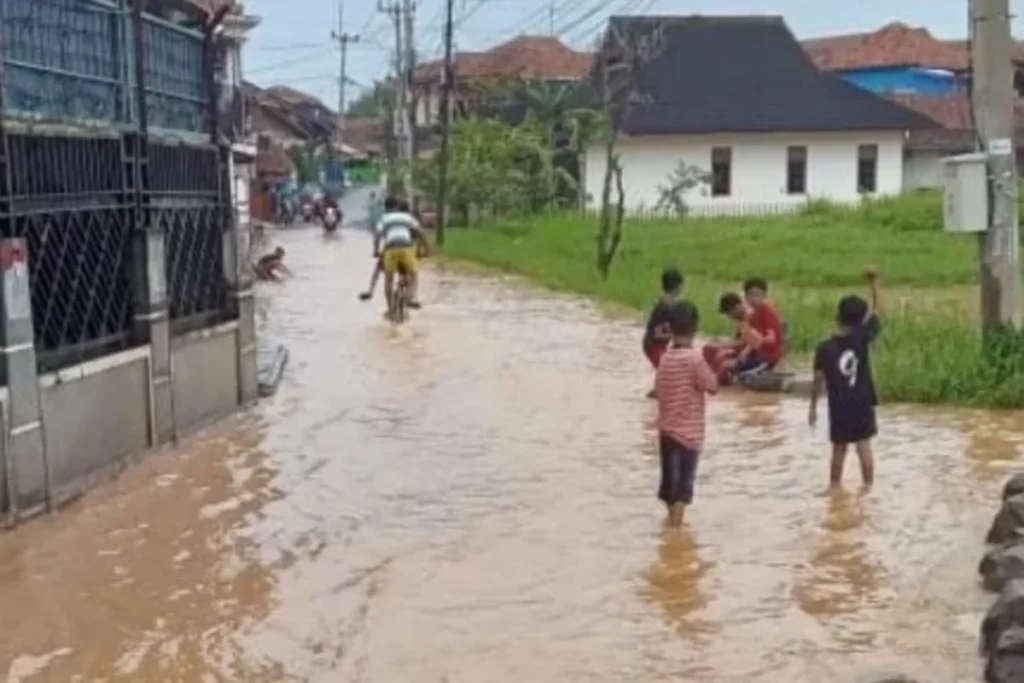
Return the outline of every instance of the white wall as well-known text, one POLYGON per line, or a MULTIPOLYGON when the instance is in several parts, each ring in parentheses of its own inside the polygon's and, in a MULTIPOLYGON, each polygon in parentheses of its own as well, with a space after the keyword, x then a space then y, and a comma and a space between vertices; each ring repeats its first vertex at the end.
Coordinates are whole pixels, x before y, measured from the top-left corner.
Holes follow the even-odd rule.
POLYGON ((910 190, 925 188, 940 188, 942 184, 942 159, 949 155, 937 151, 924 150, 920 151, 911 151, 906 155, 904 166, 905 189, 910 190))
MULTIPOLYGON (((659 198, 658 186, 665 185, 681 159, 691 165, 710 170, 712 147, 728 147, 732 149, 731 196, 711 197, 709 186, 689 193, 688 202, 693 209, 721 210, 725 213, 764 206, 771 207, 799 204, 810 198, 825 198, 842 202, 859 200, 857 189, 857 147, 862 144, 878 144, 877 194, 896 194, 903 190, 903 133, 898 131, 780 134, 730 134, 698 136, 666 136, 622 137, 616 145, 622 164, 627 206, 630 211, 654 208, 659 198), (790 195, 786 193, 787 149, 790 145, 807 147, 806 195, 790 195)), ((585 161, 585 187, 590 196, 590 207, 599 207, 605 171, 604 147, 599 145, 588 150, 585 161)))

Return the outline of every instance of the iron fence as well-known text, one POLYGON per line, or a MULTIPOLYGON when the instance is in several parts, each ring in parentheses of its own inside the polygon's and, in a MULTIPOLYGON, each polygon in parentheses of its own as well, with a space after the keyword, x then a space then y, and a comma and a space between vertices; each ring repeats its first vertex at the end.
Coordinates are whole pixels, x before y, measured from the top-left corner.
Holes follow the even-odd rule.
POLYGON ((129 115, 126 24, 124 13, 115 5, 94 0, 1 0, 0 11, 3 19, 4 97, 5 113, 33 118, 59 120, 74 119, 113 121, 128 121, 129 115))
POLYGON ((153 225, 166 233, 165 259, 169 312, 174 332, 180 333, 218 322, 228 316, 228 291, 224 268, 223 239, 231 224, 232 217, 224 183, 226 172, 219 148, 160 144, 149 144, 149 186, 147 192, 153 225))
POLYGON ((196 133, 208 133, 206 51, 203 34, 144 13, 139 28, 133 25, 127 0, 0 0, 2 24, 4 115, 65 122, 71 120, 137 125, 140 119, 135 99, 134 30, 142 33, 145 104, 149 127, 196 133))
POLYGON ((126 200, 130 164, 121 138, 68 138, 10 134, 3 136, 3 159, 9 179, 0 214, 0 237, 24 237, 28 243, 32 312, 40 370, 47 371, 128 346, 132 311, 130 277, 133 219, 132 206, 126 200))
POLYGON ((151 16, 143 16, 142 28, 144 65, 145 72, 143 81, 146 93, 148 127, 188 131, 199 133, 208 130, 207 116, 208 96, 204 42, 202 34, 151 16))
POLYGON ((132 344, 133 277, 140 269, 134 235, 144 228, 164 231, 168 304, 173 330, 180 333, 230 316, 223 253, 225 234, 233 224, 227 176, 227 149, 199 142, 167 144, 162 129, 208 134, 211 122, 210 53, 201 34, 147 15, 133 23, 126 0, 0 0, 0 236, 24 237, 28 243, 33 318, 40 369, 46 372, 132 344), (44 126, 14 124, 18 119, 60 124, 44 126))

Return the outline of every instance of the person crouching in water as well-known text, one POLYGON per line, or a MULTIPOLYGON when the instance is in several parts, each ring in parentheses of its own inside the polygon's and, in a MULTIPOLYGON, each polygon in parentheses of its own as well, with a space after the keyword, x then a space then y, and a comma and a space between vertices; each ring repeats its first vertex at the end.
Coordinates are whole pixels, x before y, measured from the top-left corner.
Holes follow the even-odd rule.
POLYGON ((253 266, 257 278, 263 280, 280 281, 283 276, 290 276, 291 273, 284 263, 285 250, 281 247, 277 247, 274 251, 261 257, 253 266))
POLYGON ((766 300, 767 284, 761 278, 753 278, 744 283, 744 300, 734 293, 727 293, 722 296, 719 303, 720 312, 735 323, 735 342, 714 348, 710 346, 706 351, 708 360, 715 369, 721 381, 729 383, 742 380, 774 369, 781 361, 784 355, 784 334, 782 324, 776 311, 766 300))
MULTIPOLYGON (((681 294, 684 282, 684 276, 675 268, 666 268, 661 275, 661 283, 662 293, 652 309, 647 322, 642 343, 643 353, 656 371, 661 358, 667 349, 672 340, 671 319, 671 313, 681 294)), ((655 391, 653 388, 648 394, 648 398, 655 398, 655 391)))
POLYGON ((704 445, 706 414, 706 395, 715 393, 718 388, 717 378, 700 351, 694 347, 694 338, 698 331, 699 311, 692 303, 679 301, 671 306, 668 313, 673 338, 662 356, 656 372, 655 388, 658 405, 658 425, 661 475, 658 497, 667 507, 669 525, 678 526, 683 522, 685 510, 693 501, 695 478, 699 457, 704 445))

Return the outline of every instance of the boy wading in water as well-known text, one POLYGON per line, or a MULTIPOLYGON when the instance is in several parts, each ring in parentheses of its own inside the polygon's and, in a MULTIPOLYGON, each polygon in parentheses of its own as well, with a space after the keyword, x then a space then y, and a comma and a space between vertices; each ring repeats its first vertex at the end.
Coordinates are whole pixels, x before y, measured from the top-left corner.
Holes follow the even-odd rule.
POLYGON ((717 378, 699 350, 694 347, 694 337, 698 331, 699 314, 696 306, 687 302, 676 302, 668 312, 673 337, 657 368, 655 386, 658 405, 658 424, 661 468, 661 479, 658 496, 668 508, 668 523, 673 526, 681 525, 686 507, 692 503, 696 470, 705 435, 706 395, 715 393, 718 388, 717 378))
MULTIPOLYGON (((656 370, 673 337, 671 326, 671 312, 679 300, 684 282, 684 276, 675 268, 668 268, 663 271, 661 278, 662 294, 654 305, 648 319, 642 344, 643 351, 652 366, 656 370)), ((652 389, 648 394, 648 398, 655 398, 656 391, 652 389)))
POLYGON ((870 487, 874 481, 874 460, 871 441, 877 435, 876 414, 877 397, 870 366, 869 348, 880 332, 881 325, 876 314, 879 300, 877 271, 869 269, 866 274, 870 290, 870 302, 856 295, 845 296, 839 301, 837 313, 837 331, 829 338, 818 345, 814 360, 814 377, 810 402, 809 421, 813 429, 817 422, 817 405, 822 392, 827 393, 830 436, 832 447, 830 483, 833 488, 841 484, 846 454, 850 445, 854 445, 859 459, 864 487, 870 487))

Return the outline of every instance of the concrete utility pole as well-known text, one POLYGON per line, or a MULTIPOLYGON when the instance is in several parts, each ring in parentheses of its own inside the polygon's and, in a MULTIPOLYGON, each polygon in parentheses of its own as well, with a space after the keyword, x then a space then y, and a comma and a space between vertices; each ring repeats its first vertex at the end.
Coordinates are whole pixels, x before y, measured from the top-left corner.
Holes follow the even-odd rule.
MULTIPOLYGON (((393 124, 398 155, 398 161, 407 168, 411 165, 412 157, 411 153, 412 133, 409 118, 409 81, 406 63, 408 56, 407 42, 409 37, 406 32, 408 25, 406 18, 406 7, 411 4, 410 0, 394 0, 390 3, 380 0, 378 6, 380 11, 387 13, 394 23, 395 33, 395 75, 396 101, 393 113, 393 124)), ((404 195, 411 200, 412 192, 411 178, 408 173, 403 173, 404 195)))
POLYGON ((440 161, 436 235, 437 246, 444 246, 448 217, 449 172, 450 140, 452 120, 452 96, 454 88, 454 71, 452 61, 454 22, 454 0, 446 0, 445 47, 443 72, 441 113, 442 119, 442 139, 440 153, 440 161))
POLYGON ((980 148, 988 154, 989 192, 991 203, 988 231, 980 236, 980 273, 982 321, 985 329, 990 330, 1009 325, 1019 328, 1021 324, 1017 194, 1018 180, 1015 160, 1014 89, 1013 81, 1011 19, 1008 0, 971 0, 972 69, 972 103, 980 148))
POLYGON ((416 148, 415 139, 415 115, 416 99, 413 95, 412 90, 414 83, 416 55, 414 36, 415 14, 415 0, 403 0, 404 36, 405 59, 403 76, 405 80, 406 98, 404 125, 406 133, 404 155, 408 165, 405 176, 405 197, 411 204, 414 200, 412 171, 416 148))
POLYGON ((339 43, 340 51, 339 95, 338 132, 340 143, 344 144, 347 74, 347 51, 350 43, 359 43, 360 37, 356 34, 350 34, 344 31, 343 8, 343 1, 339 0, 338 25, 337 31, 332 31, 332 39, 339 43))

